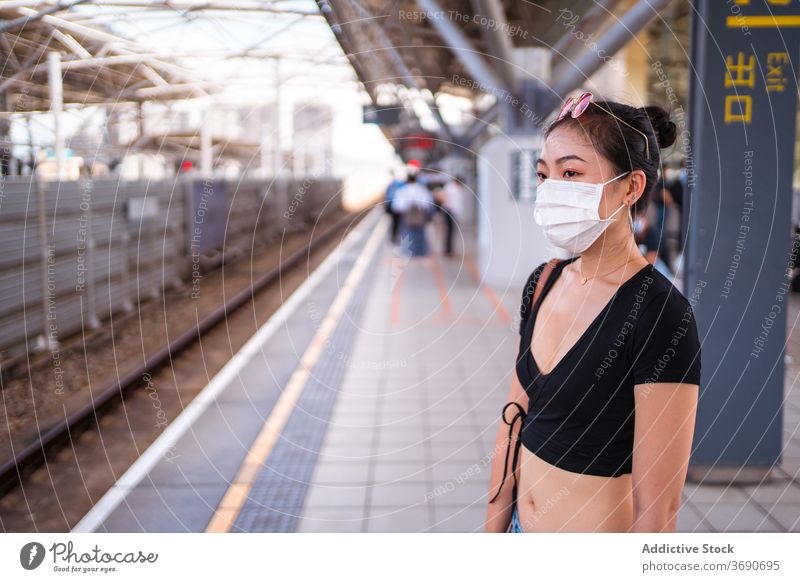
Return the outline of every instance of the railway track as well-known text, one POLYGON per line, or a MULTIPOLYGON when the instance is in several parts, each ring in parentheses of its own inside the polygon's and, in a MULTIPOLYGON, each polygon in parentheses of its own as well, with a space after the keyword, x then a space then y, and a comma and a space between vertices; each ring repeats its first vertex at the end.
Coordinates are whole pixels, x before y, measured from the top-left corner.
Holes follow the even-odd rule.
POLYGON ((4 531, 61 531, 67 529, 85 513, 84 509, 66 512, 64 498, 72 504, 76 503, 75 490, 65 494, 65 487, 78 484, 86 494, 77 505, 82 506, 102 494, 124 468, 130 465, 163 428, 153 431, 153 401, 158 400, 157 415, 161 418, 174 418, 224 364, 257 328, 281 304, 269 290, 279 283, 282 296, 301 283, 306 273, 298 266, 320 262, 335 246, 348 228, 357 224, 363 214, 346 214, 302 247, 279 259, 275 265, 174 339, 99 392, 91 401, 70 414, 0 466, 0 505, 0 525, 4 531), (36 499, 37 510, 41 508, 39 492, 32 491, 30 487, 51 489, 56 499, 49 511, 37 515, 29 500, 36 499), (123 410, 118 414, 110 414, 121 402, 123 410), (95 469, 106 475, 103 479, 91 474, 95 469), (134 400, 142 401, 138 413, 134 400), (117 452, 118 447, 126 448, 126 453, 117 452), (54 467, 64 463, 63 472, 54 467), (104 452, 105 460, 98 454, 104 452))

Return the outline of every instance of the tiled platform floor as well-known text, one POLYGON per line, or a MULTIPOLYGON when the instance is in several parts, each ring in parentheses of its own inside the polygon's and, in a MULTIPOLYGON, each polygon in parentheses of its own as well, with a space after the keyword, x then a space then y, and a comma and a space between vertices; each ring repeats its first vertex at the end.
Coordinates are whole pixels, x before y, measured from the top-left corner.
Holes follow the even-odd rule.
MULTIPOLYGON (((515 289, 498 297, 490 290, 479 286, 469 247, 465 259, 434 254, 424 258, 405 259, 386 241, 375 277, 343 382, 304 505, 298 531, 377 532, 384 531, 482 532, 490 470, 489 457, 509 384, 518 342, 515 317, 520 293, 515 289)), ((678 523, 678 531, 800 531, 800 390, 791 390, 799 369, 791 362, 787 367, 784 465, 775 471, 776 482, 758 487, 686 486, 678 523)), ((788 352, 800 363, 800 333, 790 341, 788 352)), ((793 294, 789 328, 794 329, 800 300, 793 294)))

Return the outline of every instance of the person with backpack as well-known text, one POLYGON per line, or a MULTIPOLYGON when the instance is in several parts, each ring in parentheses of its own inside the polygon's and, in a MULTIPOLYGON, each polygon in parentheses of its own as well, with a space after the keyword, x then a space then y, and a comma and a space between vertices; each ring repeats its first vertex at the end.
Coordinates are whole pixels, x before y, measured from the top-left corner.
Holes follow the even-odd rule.
POLYGON ((428 254, 428 244, 426 236, 426 226, 432 216, 434 209, 434 202, 432 194, 428 188, 417 181, 417 172, 409 171, 406 183, 396 190, 392 204, 392 209, 400 215, 401 224, 400 233, 400 244, 404 253, 411 256, 424 256, 428 254))

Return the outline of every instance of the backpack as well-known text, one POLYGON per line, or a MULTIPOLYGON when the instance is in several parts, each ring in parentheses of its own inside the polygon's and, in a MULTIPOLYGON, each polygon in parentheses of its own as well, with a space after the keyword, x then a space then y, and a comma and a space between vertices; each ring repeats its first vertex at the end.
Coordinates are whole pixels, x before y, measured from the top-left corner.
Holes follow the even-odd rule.
POLYGON ((428 213, 421 207, 417 205, 411 205, 409 209, 403 214, 403 220, 407 226, 414 228, 420 227, 425 225, 428 219, 428 213))

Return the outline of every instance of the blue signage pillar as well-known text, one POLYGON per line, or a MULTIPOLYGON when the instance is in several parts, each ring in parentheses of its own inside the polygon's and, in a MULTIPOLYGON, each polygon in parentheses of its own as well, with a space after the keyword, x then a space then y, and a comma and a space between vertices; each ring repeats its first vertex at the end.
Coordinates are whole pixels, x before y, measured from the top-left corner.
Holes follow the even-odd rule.
POLYGON ((694 307, 702 342, 702 381, 695 437, 688 480, 751 482, 768 477, 770 468, 781 461, 785 342, 789 287, 788 267, 798 250, 792 247, 791 224, 792 182, 794 166, 798 52, 800 35, 800 2, 796 0, 702 0, 693 2, 691 84, 689 135, 679 136, 686 153, 689 189, 684 292, 694 307))

